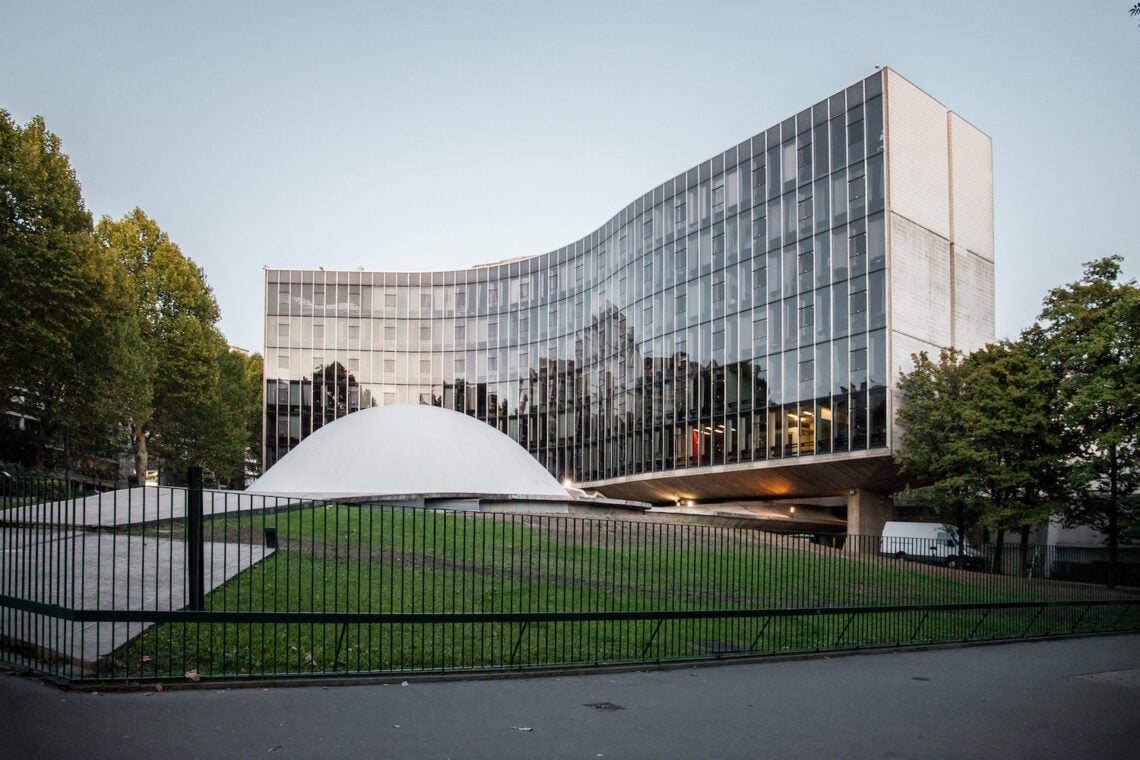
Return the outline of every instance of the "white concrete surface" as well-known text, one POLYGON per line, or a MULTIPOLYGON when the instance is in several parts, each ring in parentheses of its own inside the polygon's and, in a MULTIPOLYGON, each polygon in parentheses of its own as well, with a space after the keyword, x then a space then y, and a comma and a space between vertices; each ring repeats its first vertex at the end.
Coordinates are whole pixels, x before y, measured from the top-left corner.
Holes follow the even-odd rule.
MULTIPOLYGON (((81 610, 180 610, 187 604, 186 544, 182 541, 117 533, 60 530, 38 527, 0 529, 0 593, 26 600, 81 610)), ((152 626, 148 623, 74 622, 12 609, 0 609, 0 631, 11 640, 36 643, 46 657, 68 660, 81 667, 91 665, 152 626)), ((274 552, 261 545, 208 542, 204 543, 204 587, 207 594, 274 552)))
POLYGON ((350 414, 320 428, 285 455, 248 489, 249 494, 320 494, 331 498, 423 493, 481 495, 510 494, 567 498, 567 492, 531 455, 508 436, 473 417, 439 407, 409 404, 369 408, 350 414))
MULTIPOLYGON (((78 500, 64 500, 11 509, 0 512, 0 523, 37 524, 76 528, 102 528, 150 523, 186 517, 186 488, 148 486, 102 493, 78 500)), ((236 491, 206 490, 203 494, 203 514, 207 516, 225 513, 258 511, 278 508, 298 501, 295 495, 277 497, 236 491)))

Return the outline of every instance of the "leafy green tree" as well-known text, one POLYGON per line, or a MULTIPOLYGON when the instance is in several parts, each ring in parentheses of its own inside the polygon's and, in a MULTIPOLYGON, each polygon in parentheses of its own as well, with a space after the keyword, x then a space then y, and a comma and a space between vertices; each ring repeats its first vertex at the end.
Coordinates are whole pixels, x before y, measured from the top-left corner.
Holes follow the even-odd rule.
MULTIPOLYGON (((969 367, 964 363, 960 352, 950 349, 941 351, 938 363, 933 362, 925 352, 914 356, 915 369, 900 378, 899 387, 903 400, 896 414, 903 433, 893 456, 908 484, 907 498, 927 506, 941 519, 955 526, 960 537, 977 524, 981 516, 981 507, 976 497, 977 485, 972 473, 984 465, 984 455, 974 443, 969 427, 970 403, 969 367)), ((964 549, 959 541, 959 552, 964 549)))
POLYGON ((1001 572, 1003 547, 1006 530, 1017 530, 1021 539, 1021 567, 1027 563, 1029 528, 1048 519, 1058 507, 1064 469, 1059 458, 1061 432, 1060 419, 1055 408, 1053 378, 1026 341, 1002 341, 985 347, 967 357, 964 363, 969 391, 965 405, 964 418, 971 444, 982 455, 964 475, 982 499, 982 524, 997 531, 993 572, 1001 572))
POLYGON ((96 227, 96 237, 103 248, 112 254, 124 269, 131 287, 139 350, 130 383, 123 388, 122 401, 132 435, 136 473, 140 479, 145 475, 151 455, 161 458, 169 473, 181 473, 189 464, 203 464, 213 457, 217 431, 224 423, 211 413, 221 408, 217 397, 221 358, 226 344, 216 325, 220 312, 202 270, 182 253, 176 244, 141 210, 137 208, 117 222, 105 216, 96 227))
MULTIPOLYGON (((245 373, 243 382, 246 424, 249 442, 249 456, 250 466, 254 473, 260 474, 263 466, 263 441, 264 419, 263 394, 264 364, 262 355, 254 353, 245 358, 245 373)), ((243 487, 245 470, 243 465, 242 478, 243 487)))
POLYGON ((220 374, 217 395, 217 408, 214 415, 218 422, 218 428, 210 438, 211 449, 203 460, 216 474, 217 480, 234 488, 244 488, 247 456, 251 458, 255 469, 260 461, 262 418, 262 396, 261 392, 262 370, 261 356, 257 354, 247 356, 240 352, 227 348, 219 357, 220 374))
POLYGON ((0 383, 5 405, 26 423, 20 431, 6 431, 3 455, 44 468, 48 452, 62 445, 63 469, 70 469, 74 458, 90 461, 107 452, 116 430, 118 411, 112 394, 128 364, 130 339, 129 296, 116 265, 93 241, 91 216, 83 203, 80 186, 58 137, 47 130, 42 118, 36 117, 23 127, 14 123, 7 112, 0 110, 0 324, 5 332, 0 343, 0 383))
POLYGON ((1137 467, 1140 429, 1140 364, 1137 359, 1137 343, 1140 332, 1140 291, 1133 280, 1119 283, 1121 258, 1116 255, 1086 264, 1082 280, 1051 291, 1045 300, 1038 327, 1026 334, 1057 378, 1058 405, 1066 428, 1063 447, 1068 467, 1067 475, 1069 495, 1063 515, 1067 523, 1090 525, 1105 534, 1110 558, 1110 585, 1115 583, 1121 541, 1140 534, 1140 471, 1137 467))

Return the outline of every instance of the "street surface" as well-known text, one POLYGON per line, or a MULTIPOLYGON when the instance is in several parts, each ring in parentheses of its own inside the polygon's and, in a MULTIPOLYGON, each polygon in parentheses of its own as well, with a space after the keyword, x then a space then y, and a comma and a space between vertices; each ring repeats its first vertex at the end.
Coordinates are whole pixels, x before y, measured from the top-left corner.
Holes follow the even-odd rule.
POLYGON ((63 691, 31 678, 0 674, 1 757, 10 758, 394 758, 943 758, 1027 758, 1140 758, 1140 634, 1038 642, 653 671, 473 681, 414 681, 407 684, 175 690, 96 694, 63 691))

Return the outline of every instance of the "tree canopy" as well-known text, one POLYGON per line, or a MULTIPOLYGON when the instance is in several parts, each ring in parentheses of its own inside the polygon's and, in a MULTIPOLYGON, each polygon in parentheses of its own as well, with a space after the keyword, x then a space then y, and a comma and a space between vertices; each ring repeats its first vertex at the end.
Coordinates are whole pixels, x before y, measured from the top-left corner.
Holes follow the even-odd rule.
POLYGON ((148 455, 160 456, 168 470, 180 471, 192 463, 216 469, 227 482, 244 466, 245 453, 261 423, 253 424, 250 410, 252 373, 260 370, 260 360, 231 355, 217 325, 220 313, 203 271, 139 208, 117 221, 104 217, 95 228, 83 200, 80 185, 59 140, 38 116, 22 127, 0 109, 0 322, 6 331, 0 345, 0 384, 7 410, 18 423, 0 430, 0 459, 65 472, 76 465, 110 478, 115 453, 133 445, 139 479, 146 474, 148 455))
POLYGON ((91 217, 84 204, 78 182, 58 137, 48 131, 38 116, 23 128, 13 122, 8 113, 0 110, 0 324, 4 324, 4 340, 0 342, 0 387, 9 392, 9 403, 25 425, 6 436, 0 456, 43 466, 49 440, 59 438, 89 447, 92 453, 104 454, 114 431, 115 405, 109 395, 119 378, 123 357, 119 339, 130 331, 125 278, 93 242, 91 217))
POLYGON ((1137 364, 1137 337, 1140 326, 1140 292, 1133 281, 1119 282, 1121 258, 1111 257, 1088 263, 1082 280, 1049 292, 1037 323, 1017 340, 994 343, 966 357, 950 348, 934 363, 924 354, 915 357, 915 368, 899 380, 903 401, 897 412, 902 434, 894 455, 904 475, 919 489, 914 492, 938 514, 968 528, 973 521, 999 532, 1018 530, 1024 539, 1027 528, 1058 514, 1070 525, 1089 525, 1105 533, 1114 566, 1120 541, 1140 536, 1140 473, 1137 462, 1140 421, 1140 368, 1137 364))
POLYGON ((1140 293, 1134 281, 1119 282, 1121 258, 1117 256, 1087 263, 1082 280, 1050 291, 1036 327, 1027 333, 1026 340, 1039 351, 1044 362, 1056 377, 1058 406, 1065 432, 1060 449, 1066 465, 1069 496, 1063 515, 1070 524, 1088 524, 1106 534, 1113 563, 1120 539, 1140 538, 1140 470, 1137 466, 1140 449, 1140 367, 1137 342, 1140 335, 1140 293))

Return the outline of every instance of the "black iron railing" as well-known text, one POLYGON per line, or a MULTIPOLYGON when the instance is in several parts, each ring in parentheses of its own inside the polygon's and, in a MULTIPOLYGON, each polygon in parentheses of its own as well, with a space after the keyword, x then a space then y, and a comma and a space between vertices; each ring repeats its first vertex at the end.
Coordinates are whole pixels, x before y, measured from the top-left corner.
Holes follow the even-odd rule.
MULTIPOLYGON (((1080 564, 1087 580, 1104 561, 1103 550, 1005 545, 1001 568, 993 568, 994 547, 977 547, 970 562, 948 560, 944 549, 916 541, 883 554, 880 538, 778 533, 678 522, 677 516, 635 515, 625 518, 446 511, 379 503, 336 504, 187 489, 151 487, 78 499, 21 495, 4 498, 0 515, 0 657, 14 665, 70 679, 140 679, 436 672, 645 663, 1140 629, 1140 597, 1092 583, 1069 581, 1080 564)), ((1124 551, 1126 570, 1140 558, 1124 551)))

